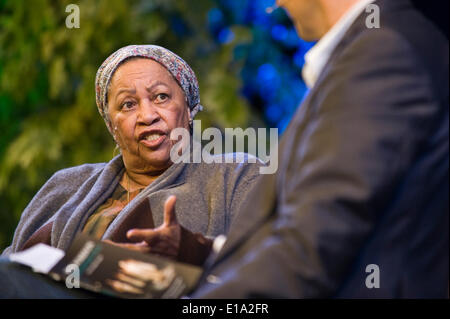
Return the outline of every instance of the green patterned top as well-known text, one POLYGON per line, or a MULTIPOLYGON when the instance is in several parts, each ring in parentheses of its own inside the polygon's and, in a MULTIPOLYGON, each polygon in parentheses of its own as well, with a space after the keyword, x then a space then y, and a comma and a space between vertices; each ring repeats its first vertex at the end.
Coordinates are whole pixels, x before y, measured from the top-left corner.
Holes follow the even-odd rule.
POLYGON ((112 195, 89 217, 83 229, 83 233, 87 234, 97 239, 101 239, 103 235, 108 227, 121 211, 128 203, 130 201, 138 195, 143 188, 130 192, 129 199, 127 190, 119 183, 112 195))

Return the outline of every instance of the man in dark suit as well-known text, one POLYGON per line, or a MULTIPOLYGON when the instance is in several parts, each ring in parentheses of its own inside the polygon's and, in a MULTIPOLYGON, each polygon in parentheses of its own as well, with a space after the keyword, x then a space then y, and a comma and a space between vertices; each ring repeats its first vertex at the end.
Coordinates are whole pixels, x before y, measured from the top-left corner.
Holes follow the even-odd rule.
POLYGON ((290 14, 300 35, 307 40, 322 39, 306 57, 305 80, 311 89, 283 136, 279 150, 279 168, 277 174, 265 176, 233 224, 223 248, 208 260, 205 276, 192 297, 213 298, 239 298, 260 297, 293 298, 335 297, 342 298, 397 298, 448 297, 449 269, 449 157, 448 40, 406 0, 287 0, 279 2, 290 14))

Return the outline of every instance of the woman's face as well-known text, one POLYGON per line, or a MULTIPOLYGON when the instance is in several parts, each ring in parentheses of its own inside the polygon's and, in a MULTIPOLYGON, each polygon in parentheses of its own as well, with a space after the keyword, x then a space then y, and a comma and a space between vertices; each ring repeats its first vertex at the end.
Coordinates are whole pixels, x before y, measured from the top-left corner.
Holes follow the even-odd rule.
POLYGON ((189 129, 189 113, 184 92, 169 72, 161 65, 153 60, 142 58, 135 58, 122 64, 115 72, 111 81, 108 96, 108 111, 115 138, 121 150, 126 169, 136 173, 158 175, 172 164, 170 160, 170 149, 176 141, 170 141, 170 133, 172 129, 180 127, 189 129))

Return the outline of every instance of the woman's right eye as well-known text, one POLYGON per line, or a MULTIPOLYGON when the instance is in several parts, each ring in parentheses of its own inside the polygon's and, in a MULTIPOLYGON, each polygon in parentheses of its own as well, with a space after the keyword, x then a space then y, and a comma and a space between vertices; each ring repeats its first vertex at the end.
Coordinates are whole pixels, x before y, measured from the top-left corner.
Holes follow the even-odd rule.
POLYGON ((134 102, 132 101, 125 101, 125 102, 121 104, 122 108, 129 109, 133 107, 134 106, 134 102))

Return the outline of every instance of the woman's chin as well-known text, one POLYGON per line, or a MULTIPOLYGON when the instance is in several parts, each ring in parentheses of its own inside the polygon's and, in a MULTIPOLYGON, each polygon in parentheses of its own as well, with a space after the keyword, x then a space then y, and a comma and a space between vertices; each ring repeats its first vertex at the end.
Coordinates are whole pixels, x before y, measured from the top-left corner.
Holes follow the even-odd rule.
POLYGON ((170 155, 171 143, 163 142, 158 148, 153 150, 140 144, 138 145, 138 149, 134 152, 130 153, 124 152, 123 155, 123 159, 126 164, 127 168, 130 169, 150 174, 153 172, 158 174, 170 167, 172 163, 170 159, 170 155))
POLYGON ((172 163, 170 159, 170 150, 169 150, 161 149, 163 150, 152 151, 151 154, 140 154, 143 155, 141 161, 145 167, 150 167, 155 169, 155 171, 159 171, 164 170, 171 166, 172 163))

